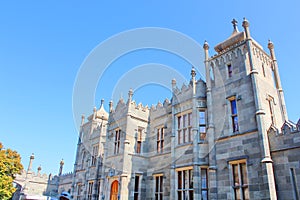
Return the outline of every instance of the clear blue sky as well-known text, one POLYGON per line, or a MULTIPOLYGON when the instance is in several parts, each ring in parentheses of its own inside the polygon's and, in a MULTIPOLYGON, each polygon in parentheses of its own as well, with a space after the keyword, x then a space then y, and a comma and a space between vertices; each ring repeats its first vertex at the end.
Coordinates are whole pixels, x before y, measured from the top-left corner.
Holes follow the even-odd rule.
MULTIPOLYGON (((79 69, 85 59, 96 46, 111 36, 130 29, 146 27, 161 27, 175 30, 187 35, 202 45, 205 39, 211 45, 210 54, 214 54, 213 46, 227 38, 232 32, 231 19, 236 18, 239 22, 239 29, 242 30, 241 23, 244 16, 248 19, 252 36, 267 50, 267 39, 271 39, 274 43, 289 116, 292 121, 297 121, 300 116, 298 101, 299 97, 299 78, 300 70, 299 63, 300 29, 299 25, 300 13, 300 2, 295 0, 277 1, 212 1, 187 1, 125 1, 104 3, 104 1, 42 1, 30 1, 1 1, 0 6, 0 89, 1 93, 0 104, 0 140, 5 146, 16 150, 21 154, 24 167, 28 167, 28 157, 34 152, 36 157, 33 166, 35 171, 40 164, 43 172, 57 174, 60 160, 64 157, 65 163, 64 172, 72 171, 73 167, 78 133, 73 119, 72 106, 73 86, 79 69)), ((184 77, 189 78, 190 65, 176 56, 162 51, 146 50, 131 53, 122 57, 113 63, 106 72, 96 92, 95 102, 85 114, 89 115, 95 105, 99 107, 101 97, 106 100, 106 109, 116 83, 124 73, 137 66, 148 63, 161 63, 177 69, 184 77)), ((145 104, 155 104, 158 100, 163 101, 165 97, 170 97, 170 93, 165 89, 156 85, 149 85, 136 91, 134 99, 145 104)), ((123 91, 121 95, 127 100, 127 91, 123 91)))

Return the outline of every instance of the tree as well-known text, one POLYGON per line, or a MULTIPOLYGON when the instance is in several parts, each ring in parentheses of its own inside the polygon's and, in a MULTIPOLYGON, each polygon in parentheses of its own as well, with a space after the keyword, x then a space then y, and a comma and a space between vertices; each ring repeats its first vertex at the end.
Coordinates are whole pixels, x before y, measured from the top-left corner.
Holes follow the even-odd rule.
POLYGON ((23 169, 23 167, 21 163, 21 158, 17 151, 14 151, 10 149, 4 149, 4 148, 1 142, 0 143, 0 199, 2 200, 6 200, 11 198, 16 189, 13 186, 13 181, 15 177, 16 174, 20 174, 23 169))

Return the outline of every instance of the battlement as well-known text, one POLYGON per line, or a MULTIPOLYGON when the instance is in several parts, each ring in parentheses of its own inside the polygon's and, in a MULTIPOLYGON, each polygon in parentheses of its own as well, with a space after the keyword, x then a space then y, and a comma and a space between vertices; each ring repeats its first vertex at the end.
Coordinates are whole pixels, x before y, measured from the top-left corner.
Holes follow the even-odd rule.
POLYGON ((299 123, 295 124, 294 123, 289 121, 284 123, 279 131, 276 127, 272 126, 269 128, 268 133, 271 151, 279 151, 296 148, 300 148, 300 118, 298 122, 299 123))

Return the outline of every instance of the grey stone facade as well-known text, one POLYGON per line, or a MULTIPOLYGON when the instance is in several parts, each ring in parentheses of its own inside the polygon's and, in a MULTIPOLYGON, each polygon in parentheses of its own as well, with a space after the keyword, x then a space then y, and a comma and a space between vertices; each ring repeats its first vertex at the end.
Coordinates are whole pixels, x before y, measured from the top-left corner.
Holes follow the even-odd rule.
POLYGON ((234 31, 230 37, 215 47, 217 54, 209 58, 208 53, 208 43, 204 43, 206 78, 206 83, 202 80, 196 80, 196 71, 192 68, 190 84, 177 88, 176 80, 172 80, 172 98, 149 108, 140 104, 136 104, 133 99, 133 90, 128 91, 128 100, 120 99, 115 108, 112 102, 109 103, 109 112, 104 111, 103 100, 99 109, 94 108, 93 114, 86 119, 83 115, 75 161, 71 192, 74 199, 133 199, 277 199, 296 199, 300 197, 298 192, 300 171, 299 167, 300 153, 299 149, 300 145, 299 124, 294 124, 288 120, 273 44, 269 41, 270 56, 250 35, 248 20, 243 20, 244 32, 238 32, 234 21, 234 31))

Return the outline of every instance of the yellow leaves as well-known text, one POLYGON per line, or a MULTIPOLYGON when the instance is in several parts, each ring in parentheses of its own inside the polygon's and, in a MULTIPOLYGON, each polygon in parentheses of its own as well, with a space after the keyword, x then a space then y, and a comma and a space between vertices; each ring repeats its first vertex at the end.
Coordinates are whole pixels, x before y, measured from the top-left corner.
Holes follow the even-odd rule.
POLYGON ((13 180, 15 174, 21 173, 23 167, 21 163, 21 158, 19 154, 17 152, 10 149, 4 149, 2 144, 0 141, 0 199, 3 200, 10 199, 12 195, 15 191, 15 189, 12 184, 13 180))

